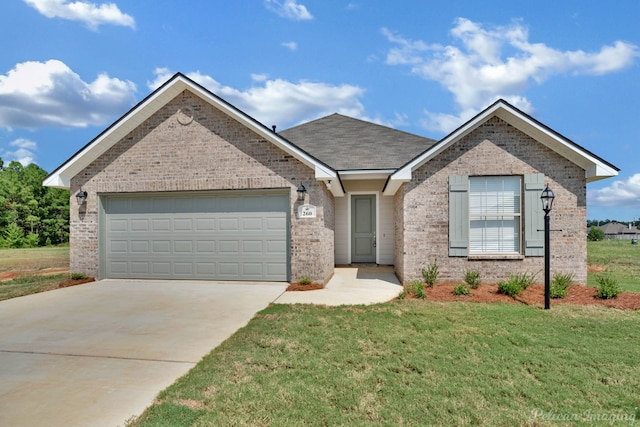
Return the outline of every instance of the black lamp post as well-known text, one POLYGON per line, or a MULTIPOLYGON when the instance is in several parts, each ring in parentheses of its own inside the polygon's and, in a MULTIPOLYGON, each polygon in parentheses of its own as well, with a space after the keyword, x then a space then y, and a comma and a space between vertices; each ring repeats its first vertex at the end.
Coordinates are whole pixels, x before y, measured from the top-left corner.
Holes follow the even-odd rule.
POLYGON ((549 214, 552 209, 553 203, 555 198, 554 194, 547 184, 541 195, 542 206, 545 213, 544 220, 545 244, 545 310, 550 309, 550 218, 549 214))

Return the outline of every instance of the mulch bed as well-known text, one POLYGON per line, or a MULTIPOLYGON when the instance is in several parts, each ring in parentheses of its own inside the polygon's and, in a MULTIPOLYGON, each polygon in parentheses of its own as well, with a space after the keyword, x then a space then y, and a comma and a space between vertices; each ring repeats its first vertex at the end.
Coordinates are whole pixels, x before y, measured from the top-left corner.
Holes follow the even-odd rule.
POLYGON ((292 283, 291 283, 286 290, 287 291, 306 291, 322 289, 324 288, 324 285, 315 283, 308 284, 292 283))
MULTIPOLYGON (((471 296, 457 296, 453 294, 453 288, 461 283, 458 282, 437 283, 433 288, 425 287, 425 299, 432 301, 461 301, 485 303, 498 302, 544 306, 544 285, 535 283, 515 298, 498 293, 496 284, 482 284, 476 289, 471 289, 471 296)), ((597 288, 591 286, 577 285, 570 285, 567 297, 560 299, 551 299, 551 307, 555 304, 598 305, 621 309, 640 310, 640 293, 621 292, 617 298, 604 300, 595 297, 597 288)))
POLYGON ((68 279, 58 284, 58 288, 63 288, 78 285, 95 281, 95 279, 91 277, 86 277, 88 278, 78 279, 68 279))

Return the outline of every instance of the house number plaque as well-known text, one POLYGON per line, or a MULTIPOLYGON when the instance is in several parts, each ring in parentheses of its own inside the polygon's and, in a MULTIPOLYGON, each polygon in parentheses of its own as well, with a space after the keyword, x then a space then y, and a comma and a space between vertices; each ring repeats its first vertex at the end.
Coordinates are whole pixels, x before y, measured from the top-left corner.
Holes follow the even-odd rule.
POLYGON ((307 204, 303 205, 301 205, 298 209, 298 217, 301 218, 316 218, 316 206, 307 204))

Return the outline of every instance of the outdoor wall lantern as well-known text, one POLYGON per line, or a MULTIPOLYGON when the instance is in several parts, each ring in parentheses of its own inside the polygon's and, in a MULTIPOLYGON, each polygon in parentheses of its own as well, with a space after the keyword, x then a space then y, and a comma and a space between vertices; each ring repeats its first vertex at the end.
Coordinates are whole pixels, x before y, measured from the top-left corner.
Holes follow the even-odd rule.
POLYGON ((88 195, 86 191, 80 190, 76 195, 77 202, 78 206, 82 206, 85 202, 87 198, 88 195))
POLYGON ((298 201, 304 202, 303 201, 305 200, 305 196, 307 192, 306 187, 301 183, 300 183, 297 189, 298 197, 298 201))
POLYGON ((542 206, 545 213, 544 219, 545 247, 545 310, 550 309, 550 218, 549 214, 552 208, 555 197, 554 193, 547 184, 541 195, 542 206))

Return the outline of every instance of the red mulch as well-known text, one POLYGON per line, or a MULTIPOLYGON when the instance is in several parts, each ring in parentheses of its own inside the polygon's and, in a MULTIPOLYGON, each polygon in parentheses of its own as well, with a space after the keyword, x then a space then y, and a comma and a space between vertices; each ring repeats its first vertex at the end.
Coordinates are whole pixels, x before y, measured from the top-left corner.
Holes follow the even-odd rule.
POLYGON ((308 284, 292 283, 291 283, 286 290, 287 291, 306 291, 322 289, 324 288, 324 285, 315 283, 308 284))
MULTIPOLYGON (((458 282, 437 283, 433 288, 425 287, 425 299, 432 301, 461 301, 487 303, 496 302, 511 303, 544 306, 544 286, 540 284, 535 284, 526 289, 520 296, 514 298, 497 293, 497 284, 484 284, 475 289, 470 289, 471 296, 457 296, 453 294, 453 288, 461 283, 458 282)), ((570 285, 567 297, 560 299, 551 299, 551 306, 558 304, 593 305, 599 305, 621 309, 640 310, 640 293, 621 292, 617 298, 604 300, 595 297, 597 288, 589 286, 577 285, 570 285)))
POLYGON ((63 288, 78 285, 95 281, 95 279, 91 277, 86 277, 88 278, 78 279, 68 279, 58 284, 58 288, 63 288))

